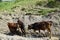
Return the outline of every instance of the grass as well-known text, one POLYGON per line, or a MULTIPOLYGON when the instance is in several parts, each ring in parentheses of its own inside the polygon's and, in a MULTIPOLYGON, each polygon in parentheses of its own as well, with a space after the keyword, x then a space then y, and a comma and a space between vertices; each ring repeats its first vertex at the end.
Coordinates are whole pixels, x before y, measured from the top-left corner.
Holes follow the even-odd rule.
POLYGON ((44 10, 44 7, 40 7, 42 8, 36 10, 32 9, 28 9, 27 11, 28 13, 25 13, 29 15, 29 11, 30 12, 33 12, 30 14, 34 13, 33 14, 45 15, 49 13, 56 12, 58 10, 54 8, 45 8, 44 10))
MULTIPOLYGON (((45 0, 15 0, 17 1, 7 2, 0 2, 0 11, 3 10, 7 10, 11 12, 12 12, 12 8, 16 7, 17 6, 22 7, 26 7, 31 5, 35 5, 37 3, 35 2, 42 1, 47 1, 45 0)), ((44 9, 46 8, 40 8, 43 10, 37 12, 44 14, 43 15, 47 13, 52 12, 54 10, 50 11, 50 10, 55 8, 48 8, 44 9)), ((32 10, 31 9, 31 11, 32 11, 32 10)))
POLYGON ((13 6, 14 2, 1 2, 0 5, 0 10, 5 10, 9 9, 13 6))
POLYGON ((41 14, 41 15, 45 15, 49 13, 54 12, 57 10, 55 9, 51 10, 53 9, 43 9, 37 12, 41 14))
POLYGON ((15 1, 13 2, 0 2, 0 10, 8 10, 14 7, 15 6, 21 6, 19 5, 23 6, 26 6, 30 4, 34 4, 37 0, 36 1, 34 0, 20 0, 18 1, 16 0, 16 3, 15 1))

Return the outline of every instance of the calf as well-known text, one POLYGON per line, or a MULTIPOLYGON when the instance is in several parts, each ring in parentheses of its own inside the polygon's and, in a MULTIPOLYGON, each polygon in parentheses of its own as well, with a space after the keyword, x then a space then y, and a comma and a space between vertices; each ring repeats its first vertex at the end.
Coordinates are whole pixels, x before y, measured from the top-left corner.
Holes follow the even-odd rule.
POLYGON ((40 33, 40 29, 41 30, 45 31, 47 28, 48 33, 49 31, 51 36, 51 29, 50 29, 52 25, 52 21, 43 21, 41 22, 36 22, 32 24, 28 25, 28 30, 29 30, 33 29, 34 31, 34 33, 37 29, 40 33))
POLYGON ((22 34, 26 35, 25 34, 25 30, 24 23, 18 19, 17 23, 18 23, 20 30, 21 28, 22 34))
POLYGON ((10 32, 15 33, 17 31, 18 25, 17 23, 9 23, 8 21, 8 26, 10 30, 10 32))

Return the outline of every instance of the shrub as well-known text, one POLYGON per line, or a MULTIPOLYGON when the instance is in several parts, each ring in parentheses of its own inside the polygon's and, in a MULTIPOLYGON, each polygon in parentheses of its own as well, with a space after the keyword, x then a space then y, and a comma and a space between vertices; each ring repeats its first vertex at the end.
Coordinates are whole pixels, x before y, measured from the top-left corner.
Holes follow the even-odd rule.
POLYGON ((21 1, 25 1, 23 0, 16 0, 15 3, 17 3, 21 1))
POLYGON ((60 3, 60 0, 56 0, 54 1, 59 1, 60 3))
POLYGON ((20 9, 23 11, 26 9, 24 8, 20 9))
POLYGON ((37 0, 36 5, 43 6, 48 2, 44 1, 38 1, 37 0))
POLYGON ((47 6, 51 8, 54 8, 56 6, 56 2, 55 1, 51 1, 47 3, 47 6))
POLYGON ((45 15, 49 12, 47 10, 41 9, 43 10, 39 10, 38 13, 42 14, 40 15, 45 15))
POLYGON ((0 0, 1 3, 2 0, 0 0))
POLYGON ((40 10, 37 12, 43 15, 45 15, 52 12, 56 12, 57 10, 55 8, 55 10, 44 9, 40 10))

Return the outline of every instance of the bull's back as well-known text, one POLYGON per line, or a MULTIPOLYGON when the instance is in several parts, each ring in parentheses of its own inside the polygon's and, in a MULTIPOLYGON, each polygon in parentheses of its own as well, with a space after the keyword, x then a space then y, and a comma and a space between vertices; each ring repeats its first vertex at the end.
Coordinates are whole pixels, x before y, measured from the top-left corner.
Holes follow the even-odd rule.
POLYGON ((8 23, 8 27, 17 27, 17 23, 8 23))
POLYGON ((43 29, 41 30, 45 29, 44 24, 41 22, 37 22, 33 24, 32 23, 33 29, 38 30, 43 29))
POLYGON ((50 28, 52 23, 49 21, 45 21, 41 22, 37 22, 33 24, 33 29, 40 30, 40 29, 43 30, 50 28))

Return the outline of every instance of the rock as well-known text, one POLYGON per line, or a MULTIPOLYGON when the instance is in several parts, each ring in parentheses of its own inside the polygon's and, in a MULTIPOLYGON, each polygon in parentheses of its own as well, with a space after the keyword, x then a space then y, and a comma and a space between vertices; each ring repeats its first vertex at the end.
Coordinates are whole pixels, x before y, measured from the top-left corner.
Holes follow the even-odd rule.
POLYGON ((3 40, 45 40, 50 39, 48 37, 38 38, 27 38, 15 35, 14 36, 10 36, 3 34, 0 33, 0 39, 3 40))

